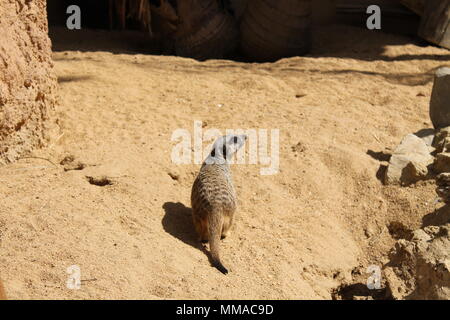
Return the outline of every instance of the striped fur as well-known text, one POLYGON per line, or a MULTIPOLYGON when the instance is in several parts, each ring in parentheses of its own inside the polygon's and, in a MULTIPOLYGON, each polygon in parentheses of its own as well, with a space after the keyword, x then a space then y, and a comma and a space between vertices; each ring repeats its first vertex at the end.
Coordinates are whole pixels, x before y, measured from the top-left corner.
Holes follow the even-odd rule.
POLYGON ((229 234, 232 224, 237 205, 237 199, 235 190, 233 184, 231 170, 227 159, 241 147, 245 142, 246 136, 239 136, 230 135, 219 138, 216 142, 210 156, 205 160, 195 181, 192 188, 191 198, 191 202, 193 213, 193 223, 201 241, 205 242, 209 241, 212 261, 214 266, 225 275, 229 272, 222 264, 219 253, 219 249, 220 239, 225 237, 229 234))

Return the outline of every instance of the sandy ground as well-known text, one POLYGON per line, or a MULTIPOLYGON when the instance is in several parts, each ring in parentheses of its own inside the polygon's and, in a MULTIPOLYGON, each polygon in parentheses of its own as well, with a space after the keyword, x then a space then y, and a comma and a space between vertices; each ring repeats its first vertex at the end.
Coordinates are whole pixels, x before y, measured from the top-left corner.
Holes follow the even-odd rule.
POLYGON ((104 32, 84 31, 82 40, 75 41, 69 37, 54 38, 54 60, 60 88, 60 103, 57 111, 61 133, 48 148, 36 151, 33 156, 49 159, 27 158, 0 168, 0 266, 9 297, 15 299, 137 299, 156 298, 331 299, 334 288, 352 281, 352 274, 373 264, 381 267, 396 237, 394 225, 414 229, 426 223, 438 206, 432 180, 405 188, 383 186, 379 180, 386 156, 406 134, 431 127, 428 111, 433 72, 438 66, 450 65, 450 53, 446 50, 415 43, 412 39, 335 25, 318 31, 312 54, 268 64, 254 64, 220 60, 201 62, 183 58, 136 54, 117 39, 104 32), (231 272, 226 277, 211 266, 205 253, 197 243, 190 216, 190 189, 200 165, 174 165, 171 160, 173 130, 181 128, 193 131, 194 119, 206 122, 207 128, 259 128, 280 130, 280 173, 262 177, 259 165, 234 165, 233 172, 240 203, 232 235, 222 243, 222 259, 231 272), (81 269, 81 290, 68 290, 66 268, 77 264, 81 269), (91 184, 88 177, 109 178, 111 185, 99 186, 91 184), (75 160, 71 163, 59 164, 67 155, 75 160))

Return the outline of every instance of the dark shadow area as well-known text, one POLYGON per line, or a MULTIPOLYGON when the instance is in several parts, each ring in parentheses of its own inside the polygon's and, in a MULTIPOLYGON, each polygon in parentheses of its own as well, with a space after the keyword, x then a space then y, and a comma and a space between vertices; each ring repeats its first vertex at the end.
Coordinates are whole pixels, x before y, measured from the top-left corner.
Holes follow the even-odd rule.
MULTIPOLYGON (((164 51, 159 40, 152 38, 148 33, 136 30, 113 31, 88 29, 84 28, 80 30, 69 30, 63 26, 50 26, 49 35, 52 40, 53 47, 53 51, 108 51, 114 53, 139 53, 161 55, 164 51)), ((341 50, 331 46, 321 48, 320 52, 313 51, 306 56, 310 58, 332 57, 343 58, 350 58, 358 60, 373 61, 379 60, 388 61, 431 60, 441 61, 445 62, 450 61, 450 53, 447 55, 404 55, 393 57, 389 57, 383 56, 384 48, 380 49, 375 45, 368 42, 364 50, 359 50, 352 46, 356 45, 347 39, 332 38, 331 41, 342 41, 346 47, 341 50)), ((348 70, 337 70, 326 72, 320 71, 321 73, 336 74, 359 74, 377 76, 382 76, 387 80, 392 82, 413 85, 421 85, 426 84, 432 81, 435 69, 430 70, 424 73, 385 73, 346 69, 348 70)), ((280 63, 279 70, 297 72, 319 72, 319 70, 304 68, 284 67, 280 63)), ((247 63, 252 62, 238 55, 232 58, 237 62, 247 63)), ((204 65, 205 70, 212 67, 216 70, 219 65, 210 66, 204 65)), ((274 66, 266 67, 261 63, 262 69, 270 69, 274 66)), ((224 68, 232 69, 234 67, 224 64, 224 68)), ((370 31, 355 29, 357 33, 370 31)), ((412 42, 404 42, 403 44, 409 44, 412 42)), ((382 44, 382 47, 389 44, 382 44)), ((370 34, 365 35, 370 38, 370 34)), ((389 38, 390 34, 385 36, 389 38)), ((320 35, 314 35, 316 38, 320 35)))
MULTIPOLYGON (((112 29, 117 29, 117 13, 113 10, 109 0, 47 0, 47 7, 50 39, 52 39, 54 51, 70 50, 87 51, 109 51, 115 53, 140 53, 160 55, 166 52, 162 47, 161 39, 156 40, 146 31, 142 31, 142 26, 129 15, 126 15, 126 30, 120 31, 108 31, 112 29), (70 5, 78 5, 81 10, 81 30, 67 30, 66 22, 69 15, 65 12, 70 5)), ((371 61, 392 61, 433 60, 446 62, 450 61, 450 54, 408 54, 402 53, 389 55, 386 49, 390 46, 395 46, 413 44, 420 47, 433 46, 417 37, 417 29, 421 18, 399 5, 400 12, 384 13, 382 30, 368 30, 366 26, 367 14, 362 11, 357 14, 350 13, 351 18, 340 15, 342 19, 336 19, 334 25, 313 26, 312 31, 313 44, 311 52, 305 56, 312 58, 332 57, 371 61)), ((389 80, 414 85, 427 84, 430 80, 427 74, 381 74, 355 70, 340 70, 339 73, 358 73, 385 76, 389 80)), ((250 62, 253 60, 244 58, 237 52, 232 56, 233 60, 243 62, 250 62)))
MULTIPOLYGON (((67 13, 67 8, 72 5, 75 5, 79 7, 81 11, 81 20, 83 29, 103 29, 107 30, 119 27, 117 24, 117 19, 114 3, 117 1, 103 0, 47 0, 47 11, 48 21, 50 29, 55 26, 65 26, 67 19, 72 13, 67 13)), ((126 25, 127 29, 135 30, 139 29, 139 24, 127 15, 126 18, 126 25)))
POLYGON ((144 32, 133 30, 114 31, 86 29, 76 30, 71 31, 66 28, 61 26, 50 27, 49 31, 49 35, 52 41, 52 49, 54 52, 63 51, 77 51, 86 52, 105 51, 117 54, 153 54, 158 55, 162 52, 157 42, 151 39, 150 35, 144 32))
POLYGON ((47 11, 48 21, 50 29, 54 26, 65 26, 67 19, 70 15, 67 12, 67 8, 72 5, 77 5, 81 10, 81 19, 83 28, 108 29, 109 23, 109 12, 108 8, 109 4, 108 0, 94 0, 96 1, 88 0, 47 0, 47 11))
POLYGON ((142 32, 139 24, 131 18, 127 17, 126 24, 126 30, 110 30, 118 28, 114 11, 110 21, 110 0, 47 0, 47 11, 49 26, 49 35, 52 41, 53 51, 108 51, 114 53, 136 53, 157 54, 161 53, 158 49, 159 44, 152 40, 148 32, 142 32), (77 5, 81 11, 81 30, 69 30, 66 26, 67 19, 71 15, 66 13, 67 8, 71 5, 77 5))
POLYGON ((388 162, 390 160, 391 156, 391 154, 387 153, 381 151, 377 152, 374 151, 369 149, 367 152, 367 154, 376 160, 380 161, 384 161, 388 162))
POLYGON ((433 226, 437 226, 445 224, 450 222, 450 205, 444 205, 444 206, 426 215, 422 218, 422 227, 433 226))
POLYGON ((192 209, 187 207, 183 203, 166 202, 163 206, 164 211, 165 209, 165 214, 162 220, 163 229, 168 233, 176 238, 189 245, 203 252, 208 258, 212 266, 211 256, 204 246, 199 241, 196 233, 194 227, 192 220, 192 209))
MULTIPOLYGON (((297 73, 315 73, 325 75, 349 75, 358 74, 383 78, 388 82, 394 84, 398 84, 410 86, 418 86, 425 85, 433 81, 435 72, 438 68, 445 66, 444 64, 423 73, 394 73, 374 72, 348 69, 342 70, 325 71, 313 68, 286 67, 286 65, 296 64, 296 66, 300 65, 304 66, 305 64, 297 60, 296 62, 285 61, 274 64, 258 64, 258 70, 269 72, 277 71, 297 73)), ((215 73, 218 69, 240 73, 242 69, 250 68, 254 68, 254 64, 243 64, 239 65, 235 64, 228 64, 224 61, 217 60, 206 64, 199 64, 195 66, 195 73, 215 73)), ((192 71, 192 65, 188 59, 185 65, 181 64, 177 64, 177 69, 181 71, 192 71)), ((161 64, 161 68, 163 68, 164 64, 161 64)), ((157 68, 160 66, 151 66, 157 68)), ((309 65, 313 65, 313 63, 309 63, 309 65)))
MULTIPOLYGON (((391 157, 391 154, 382 151, 376 152, 370 149, 368 150, 367 150, 366 154, 370 156, 374 159, 381 162, 389 162, 391 157)), ((380 164, 380 166, 376 173, 376 178, 382 183, 384 183, 384 181, 386 173, 388 166, 384 164, 380 164)))
POLYGON ((387 227, 389 232, 392 237, 396 240, 402 239, 411 240, 413 235, 413 231, 411 230, 406 226, 402 223, 398 221, 393 221, 389 223, 387 227))
POLYGON ((439 69, 436 68, 424 73, 386 73, 372 72, 356 70, 340 70, 325 72, 321 73, 328 74, 332 74, 336 75, 343 74, 361 74, 373 76, 380 76, 390 83, 406 85, 413 86, 418 86, 425 85, 433 81, 435 70, 439 69))
POLYGON ((386 165, 380 165, 380 166, 376 173, 376 178, 383 184, 384 184, 385 176, 386 176, 386 172, 388 168, 388 166, 386 165))
POLYGON ((62 76, 57 78, 58 82, 58 83, 62 83, 77 82, 91 79, 93 77, 89 76, 62 76))
POLYGON ((436 131, 432 128, 424 128, 426 129, 421 129, 418 131, 414 133, 414 134, 420 138, 434 137, 436 131))
POLYGON ((199 248, 199 242, 196 235, 193 224, 192 219, 192 209, 185 206, 181 203, 166 202, 163 206, 165 213, 162 223, 164 230, 176 238, 193 247, 199 248))
MULTIPOLYGON (((421 129, 413 134, 416 135, 416 136, 424 140, 424 141, 428 146, 432 146, 436 132, 434 128, 424 128, 426 129, 421 129)), ((429 171, 432 172, 432 170, 429 171)))
POLYGON ((369 289, 366 284, 357 283, 350 285, 345 285, 341 286, 334 290, 332 294, 333 300, 340 298, 343 300, 363 300, 366 298, 370 297, 374 300, 391 300, 392 298, 389 294, 388 288, 374 289, 369 289))
MULTIPOLYGON (((386 57, 382 60, 387 61, 400 61, 419 60, 425 60, 446 61, 450 61, 450 54, 444 54, 440 55, 434 54, 424 54, 420 55, 415 54, 411 55, 400 55, 393 58, 394 57, 386 57)), ((431 44, 427 44, 427 45, 432 46, 431 44)))
MULTIPOLYGON (((420 40, 411 36, 410 41, 399 41, 399 43, 390 43, 389 41, 375 46, 374 44, 367 43, 366 49, 362 49, 358 50, 357 48, 351 49, 351 44, 347 42, 347 50, 341 49, 343 50, 334 51, 324 46, 319 51, 313 50, 309 57, 318 57, 316 58, 325 57, 348 58, 359 60, 370 61, 384 61, 388 62, 399 61, 424 60, 431 60, 447 62, 450 61, 450 54, 404 54, 392 57, 385 55, 385 48, 390 45, 406 45, 411 44, 419 46, 420 40), (329 50, 328 53, 324 51, 329 50)), ((436 46, 427 43, 427 46, 436 47, 436 46)), ((388 37, 393 35, 385 34, 387 39, 388 37)), ((367 37, 372 37, 368 33, 367 37)), ((344 43, 346 42, 343 38, 344 43)))
POLYGON ((366 16, 360 16, 361 20, 359 24, 351 26, 346 22, 342 21, 338 24, 327 26, 321 26, 313 29, 313 44, 311 53, 307 56, 316 57, 325 57, 348 58, 367 61, 375 61, 379 60, 388 62, 393 61, 428 60, 442 61, 445 62, 450 61, 450 52, 441 54, 410 54, 404 53, 397 55, 387 53, 387 48, 391 46, 414 45, 420 47, 437 47, 425 41, 417 36, 416 27, 412 26, 408 28, 409 32, 400 31, 401 22, 393 22, 391 27, 383 26, 381 30, 368 30, 365 26, 366 16))

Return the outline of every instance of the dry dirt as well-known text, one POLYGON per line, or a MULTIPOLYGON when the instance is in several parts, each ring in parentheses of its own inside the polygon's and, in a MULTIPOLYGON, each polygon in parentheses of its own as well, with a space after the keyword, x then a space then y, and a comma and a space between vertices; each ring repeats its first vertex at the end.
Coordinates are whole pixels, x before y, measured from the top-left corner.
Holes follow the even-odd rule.
POLYGON ((318 30, 312 54, 265 64, 256 64, 218 60, 202 62, 181 58, 138 54, 105 32, 84 31, 78 40, 67 37, 54 38, 54 61, 60 89, 58 113, 61 135, 46 148, 36 151, 32 157, 0 168, 0 268, 9 297, 15 299, 61 298, 68 299, 107 298, 130 299, 158 298, 331 299, 337 286, 354 283, 352 277, 359 272, 363 280, 367 265, 383 266, 387 261, 387 253, 403 231, 420 228, 440 205, 435 202, 434 181, 426 181, 410 187, 383 186, 379 179, 386 156, 406 134, 430 127, 428 108, 434 69, 450 64, 450 53, 446 50, 419 44, 408 38, 346 27, 333 26, 318 30), (260 176, 258 164, 233 166, 234 178, 240 201, 233 233, 222 244, 222 257, 230 272, 226 277, 209 265, 208 258, 198 245, 190 217, 190 189, 200 165, 176 165, 171 162, 172 132, 179 128, 193 130, 194 119, 206 122, 208 128, 253 128, 280 129, 280 172, 271 176, 260 176), (66 289, 67 266, 81 266, 82 290, 66 289))

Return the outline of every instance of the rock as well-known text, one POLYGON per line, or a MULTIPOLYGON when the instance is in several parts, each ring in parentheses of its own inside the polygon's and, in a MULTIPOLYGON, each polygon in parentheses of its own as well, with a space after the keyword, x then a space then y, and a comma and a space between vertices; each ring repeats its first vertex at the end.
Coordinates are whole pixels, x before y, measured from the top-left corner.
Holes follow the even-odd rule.
POLYGON ((443 152, 450 152, 450 137, 448 137, 444 139, 443 144, 443 152))
POLYGON ((73 161, 75 162, 71 162, 64 165, 64 171, 81 170, 85 169, 86 168, 86 164, 83 163, 78 161, 73 161))
POLYGON ((426 129, 422 129, 417 132, 413 133, 420 138, 430 147, 434 144, 433 143, 435 136, 436 131, 434 129, 430 128, 426 129))
POLYGON ((390 261, 386 266, 383 273, 388 287, 392 295, 396 299, 427 299, 446 300, 450 299, 450 224, 428 227, 421 229, 415 231, 411 241, 407 241, 403 239, 397 242, 390 255, 390 261))
POLYGON ((449 204, 450 202, 450 173, 442 173, 437 176, 436 184, 437 184, 436 192, 438 195, 445 203, 449 204))
POLYGON ((388 167, 386 171, 384 180, 385 184, 392 184, 409 185, 425 178, 428 173, 428 166, 433 163, 433 157, 431 156, 429 148, 422 139, 413 134, 408 134, 401 142, 392 155, 388 167))
POLYGON ((369 239, 373 237, 376 233, 373 227, 369 226, 368 226, 364 229, 364 233, 366 237, 367 238, 369 239))
POLYGON ((444 151, 444 146, 447 142, 448 144, 448 139, 450 139, 450 127, 444 127, 446 128, 441 128, 436 134, 434 138, 432 146, 435 148, 438 153, 444 151))
POLYGON ((439 186, 446 185, 450 185, 450 173, 442 173, 437 176, 437 185, 439 186))
POLYGON ((446 152, 442 153, 437 154, 433 165, 433 168, 437 173, 450 172, 450 153, 446 152))
POLYGON ((57 89, 57 83, 51 56, 51 44, 48 34, 46 14, 46 0, 30 1, 26 0, 2 1, 0 3, 0 28, 1 32, 0 51, 0 164, 11 162, 34 149, 45 145, 53 135, 57 134, 57 127, 54 121, 57 89))
POLYGON ((75 160, 75 157, 72 155, 68 155, 64 157, 60 162, 61 165, 65 165, 71 163, 75 160))
POLYGON ((405 294, 404 288, 406 287, 401 278, 394 272, 393 268, 389 267, 382 272, 386 281, 390 296, 395 300, 401 300, 404 298, 405 294))
POLYGON ((85 167, 86 169, 86 164, 83 163, 79 161, 76 161, 74 156, 72 155, 66 155, 60 162, 60 164, 64 167, 64 171, 79 170, 83 170, 85 167))
POLYGON ((434 83, 432 92, 431 96, 430 107, 430 117, 434 127, 437 129, 450 126, 450 68, 446 67, 438 69, 435 75, 434 83))
POLYGON ((172 172, 168 172, 168 174, 172 179, 173 180, 178 180, 180 179, 180 175, 178 173, 172 172))
POLYGON ((450 224, 439 227, 435 226, 436 231, 431 234, 432 240, 425 243, 416 243, 417 249, 416 289, 412 296, 414 299, 429 299, 450 300, 450 224))

